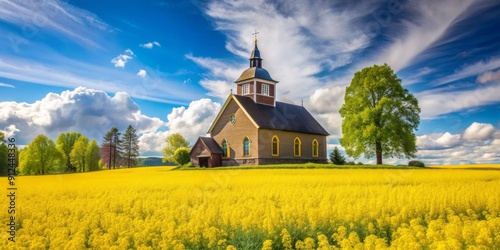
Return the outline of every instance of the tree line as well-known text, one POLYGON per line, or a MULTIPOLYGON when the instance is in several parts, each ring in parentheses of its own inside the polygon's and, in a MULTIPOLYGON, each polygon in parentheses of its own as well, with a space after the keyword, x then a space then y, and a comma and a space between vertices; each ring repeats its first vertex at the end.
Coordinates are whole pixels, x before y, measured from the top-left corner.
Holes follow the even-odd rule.
MULTIPOLYGON (((40 175, 70 172, 85 172, 94 171, 102 169, 114 169, 117 167, 133 167, 137 165, 139 154, 138 136, 135 129, 129 125, 122 137, 118 129, 114 127, 106 134, 100 148, 95 138, 91 141, 85 136, 77 132, 66 132, 59 135, 55 142, 43 134, 38 135, 25 147, 17 152, 18 173, 25 175, 40 175)), ((6 175, 8 164, 7 149, 5 136, 0 130, 0 175, 6 175)))

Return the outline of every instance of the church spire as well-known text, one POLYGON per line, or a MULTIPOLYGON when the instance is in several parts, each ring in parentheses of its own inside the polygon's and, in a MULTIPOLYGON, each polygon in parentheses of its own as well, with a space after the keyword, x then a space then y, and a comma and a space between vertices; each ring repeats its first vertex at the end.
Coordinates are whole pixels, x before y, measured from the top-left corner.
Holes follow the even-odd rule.
POLYGON ((263 60, 260 56, 260 52, 257 45, 258 40, 257 39, 257 34, 259 33, 256 29, 255 32, 252 34, 255 36, 254 43, 255 45, 250 57, 250 68, 254 67, 261 68, 262 66, 262 60, 263 60))

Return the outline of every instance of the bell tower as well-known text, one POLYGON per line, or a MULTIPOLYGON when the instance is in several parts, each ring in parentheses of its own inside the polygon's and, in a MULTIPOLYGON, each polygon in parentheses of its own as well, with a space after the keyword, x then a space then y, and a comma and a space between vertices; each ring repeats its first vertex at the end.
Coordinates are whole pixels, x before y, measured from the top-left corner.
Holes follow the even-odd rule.
MULTIPOLYGON (((257 38, 254 39, 254 48, 251 53, 250 58, 249 68, 245 70, 235 82, 237 86, 236 96, 237 95, 250 97, 256 103, 265 105, 276 106, 276 85, 279 81, 272 79, 268 71, 262 67, 262 63, 263 59, 261 58, 257 43, 257 38)), ((258 34, 257 30, 254 35, 258 34)))

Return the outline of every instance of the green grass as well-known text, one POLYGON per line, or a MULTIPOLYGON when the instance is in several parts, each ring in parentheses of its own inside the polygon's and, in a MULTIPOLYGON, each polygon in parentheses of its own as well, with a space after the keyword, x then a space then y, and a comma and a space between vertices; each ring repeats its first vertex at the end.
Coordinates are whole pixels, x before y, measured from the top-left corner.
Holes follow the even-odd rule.
POLYGON ((236 169, 240 170, 245 169, 423 169, 419 167, 402 166, 386 165, 371 165, 367 164, 363 165, 338 165, 330 164, 308 163, 304 164, 283 164, 261 165, 233 166, 224 166, 213 168, 192 167, 188 166, 183 166, 174 168, 173 170, 205 170, 209 169, 216 170, 221 170, 236 169))

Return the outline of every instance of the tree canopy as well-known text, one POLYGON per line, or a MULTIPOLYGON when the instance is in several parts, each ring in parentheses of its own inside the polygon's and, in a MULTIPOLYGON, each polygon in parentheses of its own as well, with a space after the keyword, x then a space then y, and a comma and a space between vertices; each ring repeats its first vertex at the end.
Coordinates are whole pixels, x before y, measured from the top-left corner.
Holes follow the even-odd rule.
POLYGON ((64 153, 66 160, 66 167, 67 167, 66 171, 72 172, 76 171, 75 167, 71 164, 71 152, 76 141, 81 135, 80 133, 76 132, 68 132, 64 133, 61 133, 58 137, 56 141, 58 149, 64 153))
POLYGON ((8 163, 8 148, 6 144, 5 136, 1 130, 0 132, 0 175, 7 175, 8 163))
POLYGON ((342 132, 343 136, 340 140, 341 145, 345 148, 346 154, 357 159, 363 154, 366 159, 376 156, 377 164, 382 164, 382 157, 415 157, 416 150, 416 138, 414 133, 420 122, 418 101, 408 90, 402 87, 401 81, 387 64, 367 67, 355 73, 350 85, 346 89, 343 106, 340 110, 342 120, 342 132))
POLYGON ((178 133, 174 133, 166 138, 166 142, 167 144, 163 151, 163 162, 167 162, 168 161, 172 162, 176 162, 174 158, 175 151, 179 148, 183 147, 190 148, 190 144, 189 143, 182 135, 178 133))
POLYGON ((65 166, 66 160, 63 152, 59 150, 54 142, 45 135, 39 135, 29 144, 22 150, 20 152, 20 162, 19 166, 21 173, 26 174, 44 175, 44 174, 61 172, 65 166))
POLYGON ((174 153, 174 158, 175 162, 182 166, 190 162, 190 149, 186 147, 182 147, 177 149, 176 150, 174 153))

